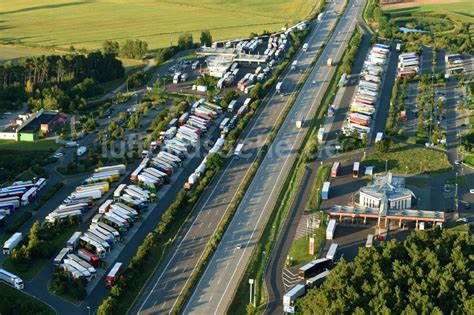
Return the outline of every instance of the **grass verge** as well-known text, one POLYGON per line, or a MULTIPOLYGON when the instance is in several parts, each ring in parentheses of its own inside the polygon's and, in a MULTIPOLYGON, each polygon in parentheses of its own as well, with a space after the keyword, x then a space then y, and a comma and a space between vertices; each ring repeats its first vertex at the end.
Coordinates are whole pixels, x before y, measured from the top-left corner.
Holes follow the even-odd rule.
POLYGON ((375 152, 367 155, 362 164, 364 166, 375 166, 375 173, 385 171, 386 164, 387 162, 387 169, 395 174, 402 174, 413 175, 435 173, 443 173, 452 169, 452 167, 448 161, 445 153, 428 148, 410 145, 403 143, 394 143, 388 153, 375 152))
POLYGON ((33 297, 22 292, 5 284, 0 283, 0 314, 34 314, 51 315, 55 315, 56 313, 51 307, 34 298, 33 297))

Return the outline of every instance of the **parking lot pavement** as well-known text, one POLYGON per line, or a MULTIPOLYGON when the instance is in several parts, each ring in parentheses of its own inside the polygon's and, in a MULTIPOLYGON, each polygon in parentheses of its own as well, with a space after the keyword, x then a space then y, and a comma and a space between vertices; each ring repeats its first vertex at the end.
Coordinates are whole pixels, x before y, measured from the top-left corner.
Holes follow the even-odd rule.
POLYGON ((352 178, 352 171, 353 163, 348 163, 346 164, 341 164, 340 169, 340 174, 335 178, 330 177, 329 180, 331 184, 329 191, 329 199, 322 201, 320 208, 321 209, 326 211, 331 209, 333 205, 347 205, 357 200, 356 194, 359 189, 367 184, 366 180, 362 178, 352 178))

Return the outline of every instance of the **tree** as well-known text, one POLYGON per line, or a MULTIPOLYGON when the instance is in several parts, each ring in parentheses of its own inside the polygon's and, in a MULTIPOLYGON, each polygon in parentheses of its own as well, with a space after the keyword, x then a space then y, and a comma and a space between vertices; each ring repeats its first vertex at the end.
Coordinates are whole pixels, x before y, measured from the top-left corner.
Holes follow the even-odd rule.
POLYGON ((305 314, 325 313, 330 314, 422 314, 472 314, 474 310, 472 281, 470 273, 471 263, 469 259, 473 249, 471 234, 436 228, 432 230, 413 233, 403 242, 392 240, 371 248, 361 248, 358 255, 353 262, 346 262, 343 258, 327 277, 324 283, 318 289, 310 289, 303 298, 298 299, 296 303, 296 313, 305 314))
POLYGON ((189 49, 194 47, 193 38, 192 34, 188 32, 187 33, 181 34, 178 38, 178 47, 180 50, 184 50, 189 49))
POLYGON ((118 54, 120 50, 120 46, 118 42, 116 41, 105 40, 102 46, 102 48, 103 52, 107 54, 118 54))
POLYGON ((200 41, 201 45, 204 46, 210 47, 212 44, 212 36, 209 30, 204 30, 201 32, 200 41))
POLYGON ((143 86, 146 82, 146 76, 144 72, 142 71, 137 71, 129 76, 127 80, 129 88, 137 88, 143 86))
POLYGON ((381 153, 385 153, 389 152, 391 144, 391 140, 387 138, 381 140, 376 143, 376 150, 381 153))
POLYGON ((122 46, 120 50, 120 55, 123 57, 133 59, 141 59, 146 55, 148 47, 148 43, 146 41, 138 40, 138 39, 134 41, 132 40, 126 40, 124 44, 122 46))

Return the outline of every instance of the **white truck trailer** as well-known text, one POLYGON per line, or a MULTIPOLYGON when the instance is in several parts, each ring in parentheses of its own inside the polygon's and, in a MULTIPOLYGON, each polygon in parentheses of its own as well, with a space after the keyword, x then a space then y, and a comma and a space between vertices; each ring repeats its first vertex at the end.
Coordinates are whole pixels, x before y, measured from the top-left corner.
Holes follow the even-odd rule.
POLYGON ((3 269, 0 269, 0 281, 4 282, 16 288, 16 289, 20 290, 24 289, 24 284, 21 278, 3 269))
POLYGON ((14 233, 4 244, 3 249, 3 254, 6 255, 10 255, 12 250, 17 247, 20 242, 21 242, 23 237, 21 232, 16 232, 18 233, 14 233))
POLYGON ((284 307, 288 307, 292 306, 297 298, 305 294, 306 290, 306 286, 303 284, 296 284, 294 287, 283 296, 283 305, 284 307))
POLYGON ((331 240, 333 239, 336 227, 336 221, 335 219, 331 219, 328 224, 326 232, 326 238, 327 240, 331 240))

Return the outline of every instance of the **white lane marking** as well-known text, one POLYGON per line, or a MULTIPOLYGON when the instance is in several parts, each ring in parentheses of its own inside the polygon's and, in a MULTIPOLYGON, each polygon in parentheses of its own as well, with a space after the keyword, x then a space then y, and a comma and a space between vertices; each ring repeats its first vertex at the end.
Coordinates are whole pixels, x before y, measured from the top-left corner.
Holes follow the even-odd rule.
MULTIPOLYGON (((238 268, 235 268, 233 272, 230 279, 227 283, 226 289, 222 292, 219 302, 216 307, 214 314, 216 314, 228 289, 234 278, 238 268)), ((246 248, 250 242, 253 238, 253 236, 264 213, 262 210, 256 222, 252 232, 247 242, 246 248)), ((317 99, 323 88, 320 88, 311 105, 310 110, 306 111, 305 120, 307 120, 308 116, 316 102, 317 99)), ((286 158, 284 163, 275 182, 279 182, 280 178, 291 155, 288 155, 286 158)), ((263 209, 266 209, 270 201, 275 189, 276 189, 277 185, 275 185, 272 189, 264 206, 263 209)), ((245 249, 240 256, 237 265, 241 265, 240 264, 245 252, 245 249)), ((337 51, 336 56, 338 55, 341 49, 345 45, 340 45, 337 51)), ((356 21, 354 20, 350 23, 349 29, 351 29, 356 21)), ((352 32, 348 32, 344 37, 344 41, 346 41, 348 36, 352 32)), ((325 76, 323 82, 327 79, 329 72, 330 71, 326 71, 325 76)), ((298 138, 303 129, 299 129, 296 138, 298 138)), ((308 79, 303 86, 303 90, 304 90, 309 81, 308 79)), ((290 151, 293 151, 296 141, 294 141, 290 151)), ((313 71, 317 72, 319 69, 316 65, 313 71)), ((323 55, 321 53, 321 58, 323 55)), ((323 59, 318 59, 319 61, 323 59)), ((291 108, 296 108, 295 106, 291 108)), ((332 35, 336 34, 336 32, 332 35)), ((330 42, 334 43, 333 41, 330 42)), ((337 31, 337 25, 336 28, 337 31)))

